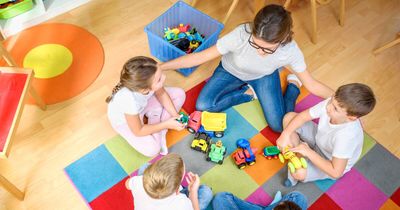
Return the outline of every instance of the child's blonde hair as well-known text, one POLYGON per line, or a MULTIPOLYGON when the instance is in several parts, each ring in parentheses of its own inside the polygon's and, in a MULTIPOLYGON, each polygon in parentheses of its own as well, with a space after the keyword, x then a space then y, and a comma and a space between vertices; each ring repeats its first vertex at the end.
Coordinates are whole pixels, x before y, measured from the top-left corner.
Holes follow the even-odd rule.
POLYGON ((106 98, 106 102, 109 103, 112 99, 115 94, 123 87, 125 87, 132 91, 138 91, 148 89, 150 89, 151 85, 151 81, 150 80, 157 70, 157 62, 153 59, 148 57, 142 56, 137 56, 128 60, 124 65, 120 75, 120 80, 118 84, 113 88, 111 95, 106 98))
POLYGON ((151 165, 144 171, 143 178, 143 186, 145 190, 149 196, 155 199, 161 199, 169 196, 176 192, 180 185, 183 175, 184 171, 184 164, 182 158, 177 154, 168 154, 163 158, 159 160, 155 163, 151 165))

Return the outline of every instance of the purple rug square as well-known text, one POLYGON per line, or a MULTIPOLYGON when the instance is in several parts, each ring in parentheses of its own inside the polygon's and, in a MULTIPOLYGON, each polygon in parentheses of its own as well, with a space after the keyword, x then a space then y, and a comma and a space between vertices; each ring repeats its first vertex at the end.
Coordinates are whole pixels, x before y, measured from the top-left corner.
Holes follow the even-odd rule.
POLYGON ((297 104, 296 104, 295 108, 295 112, 299 113, 317 104, 322 101, 323 101, 323 99, 319 97, 312 94, 311 94, 307 96, 297 104))
POLYGON ((273 198, 264 191, 262 187, 260 187, 249 196, 245 199, 245 200, 254 204, 260 205, 262 206, 266 206, 272 202, 273 198))
POLYGON ((344 175, 343 177, 336 181, 334 185, 330 187, 326 193, 343 209, 379 209, 384 203, 387 199, 387 196, 374 185, 365 178, 357 169, 353 168, 353 169, 344 175))

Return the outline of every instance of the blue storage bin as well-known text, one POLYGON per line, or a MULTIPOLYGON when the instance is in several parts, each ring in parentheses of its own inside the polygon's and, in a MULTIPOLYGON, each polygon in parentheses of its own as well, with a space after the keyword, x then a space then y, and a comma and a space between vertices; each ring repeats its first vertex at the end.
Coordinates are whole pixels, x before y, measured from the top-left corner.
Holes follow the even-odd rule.
MULTIPOLYGON (((205 35, 205 41, 193 52, 198 52, 208 48, 215 44, 222 29, 223 29, 224 25, 216 20, 183 2, 179 1, 144 28, 146 33, 147 33, 150 50, 152 55, 164 62, 174 59, 181 56, 186 55, 186 53, 163 39, 164 33, 163 29, 166 27, 172 27, 177 26, 181 23, 185 24, 189 24, 197 29, 198 32, 205 35)), ((179 69, 179 72, 186 76, 190 75, 197 67, 193 67, 191 68, 179 69)))

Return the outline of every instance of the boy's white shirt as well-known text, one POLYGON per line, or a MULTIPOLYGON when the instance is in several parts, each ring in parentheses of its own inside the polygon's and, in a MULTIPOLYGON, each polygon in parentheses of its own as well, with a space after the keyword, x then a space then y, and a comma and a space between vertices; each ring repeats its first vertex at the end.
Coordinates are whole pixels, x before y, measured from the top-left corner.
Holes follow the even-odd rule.
POLYGON ((109 102, 108 107, 108 117, 110 121, 113 126, 118 126, 122 124, 127 124, 126 117, 125 119, 125 114, 132 115, 136 115, 141 113, 145 108, 151 96, 155 93, 151 91, 146 95, 142 94, 138 92, 132 92, 127 87, 123 87, 114 95, 113 99, 109 102))
POLYGON ((176 194, 175 192, 171 195, 165 198, 161 199, 156 199, 152 198, 148 195, 144 189, 143 184, 143 176, 135 176, 129 179, 129 187, 131 191, 134 198, 134 203, 135 209, 140 210, 194 210, 190 199, 184 194, 180 193, 176 194))
POLYGON ((363 130, 361 124, 359 120, 352 121, 341 124, 331 124, 330 121, 331 120, 327 113, 327 105, 331 97, 325 100, 310 108, 309 112, 312 118, 315 119, 319 118, 319 122, 316 137, 316 144, 323 154, 330 160, 334 157, 342 159, 348 159, 348 162, 344 171, 344 173, 348 172, 351 168, 357 161, 360 156, 362 151, 363 141, 363 130))

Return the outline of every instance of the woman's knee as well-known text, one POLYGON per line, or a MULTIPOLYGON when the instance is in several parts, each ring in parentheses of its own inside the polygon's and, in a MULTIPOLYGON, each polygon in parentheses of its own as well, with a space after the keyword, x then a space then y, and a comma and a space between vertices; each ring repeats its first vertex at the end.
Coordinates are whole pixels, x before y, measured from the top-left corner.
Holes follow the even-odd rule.
POLYGON ((270 122, 268 122, 268 125, 273 131, 278 132, 282 132, 283 130, 282 121, 280 120, 273 120, 270 122))
POLYGON ((209 98, 205 97, 203 97, 199 96, 196 102, 196 110, 201 111, 213 111, 212 108, 213 106, 212 102, 209 98))
POLYGON ((214 196, 213 203, 221 203, 226 202, 227 199, 231 197, 232 197, 232 193, 226 192, 220 192, 218 193, 214 196))

